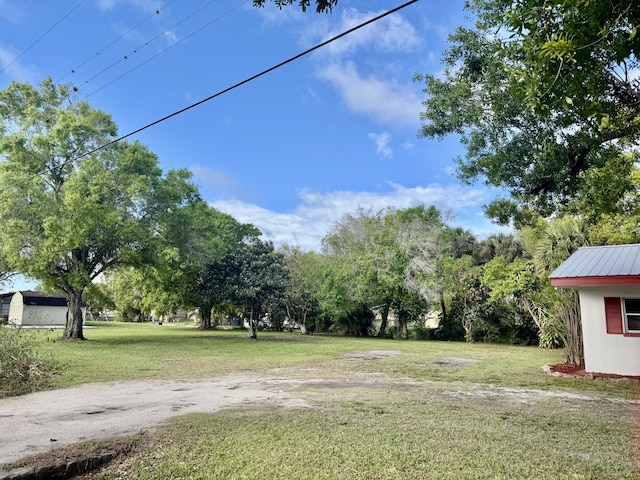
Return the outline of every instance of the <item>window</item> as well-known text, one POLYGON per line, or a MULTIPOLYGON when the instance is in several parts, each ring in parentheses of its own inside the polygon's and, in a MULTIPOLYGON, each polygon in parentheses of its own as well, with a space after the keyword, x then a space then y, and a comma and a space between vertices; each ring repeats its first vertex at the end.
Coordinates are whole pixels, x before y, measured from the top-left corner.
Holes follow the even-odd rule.
POLYGON ((640 298, 631 298, 605 297, 604 300, 605 311, 606 329, 607 334, 620 334, 632 337, 640 337, 640 298))
POLYGON ((632 332, 640 332, 640 299, 624 299, 624 309, 625 331, 632 332))

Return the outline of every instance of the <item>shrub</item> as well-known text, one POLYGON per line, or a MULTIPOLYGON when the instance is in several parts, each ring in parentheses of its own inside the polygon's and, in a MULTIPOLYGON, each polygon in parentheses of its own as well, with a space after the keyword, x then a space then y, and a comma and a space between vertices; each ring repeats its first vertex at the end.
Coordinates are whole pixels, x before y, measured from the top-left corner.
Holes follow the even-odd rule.
POLYGON ((42 388, 46 386, 55 369, 55 362, 51 359, 42 357, 37 354, 35 339, 30 335, 18 329, 0 328, 0 398, 28 393, 42 388))
POLYGON ((549 349, 562 347, 565 343, 566 334, 566 330, 563 324, 555 317, 545 319, 541 327, 540 334, 540 346, 549 349))

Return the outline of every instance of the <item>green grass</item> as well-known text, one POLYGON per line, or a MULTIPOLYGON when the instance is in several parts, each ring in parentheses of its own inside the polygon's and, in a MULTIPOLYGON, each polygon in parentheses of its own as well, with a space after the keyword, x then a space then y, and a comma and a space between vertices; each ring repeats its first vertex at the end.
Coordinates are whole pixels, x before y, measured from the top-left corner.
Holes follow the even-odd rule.
MULTIPOLYGON (((180 419, 159 432, 150 446, 130 459, 126 478, 137 479, 175 478, 204 479, 394 479, 419 478, 458 479, 530 478, 549 479, 634 479, 633 425, 627 417, 623 422, 613 413, 551 410, 541 405, 526 406, 507 403, 492 404, 466 399, 442 398, 429 389, 418 388, 409 392, 387 390, 353 389, 341 400, 324 398, 310 408, 292 410, 273 408, 228 410, 215 415, 194 414, 180 419)), ((110 467, 98 477, 106 480, 119 478, 120 470, 110 467)))
POLYGON ((38 332, 42 348, 65 364, 64 373, 55 378, 55 386, 69 386, 84 382, 150 378, 203 378, 220 376, 233 372, 248 372, 273 377, 319 380, 293 392, 307 401, 308 408, 292 408, 271 404, 186 416, 157 431, 149 442, 122 465, 110 466, 99 475, 104 479, 126 478, 279 479, 530 478, 635 479, 638 438, 635 419, 638 407, 632 400, 638 398, 638 382, 555 378, 543 372, 542 365, 561 362, 562 353, 532 347, 438 342, 415 342, 260 332, 258 341, 249 340, 245 331, 200 331, 187 326, 167 326, 103 323, 86 331, 87 342, 54 342, 57 332, 38 332), (401 354, 384 358, 353 358, 353 353, 393 349, 401 354), (475 359, 478 363, 452 367, 436 363, 453 358, 475 359), (586 398, 528 392, 532 389, 590 396, 586 398))
POLYGON ((638 393, 637 382, 577 380, 551 377, 542 370, 542 365, 562 362, 562 352, 522 346, 444 342, 399 341, 387 339, 323 336, 260 332, 258 341, 249 340, 246 331, 201 331, 188 325, 166 326, 105 322, 88 325, 97 327, 84 330, 88 342, 60 342, 60 331, 37 332, 43 352, 52 355, 64 365, 63 373, 54 378, 53 386, 62 387, 92 382, 150 378, 206 378, 240 372, 262 373, 278 368, 286 369, 289 376, 307 377, 306 369, 315 368, 314 376, 342 375, 346 370, 365 373, 372 368, 391 376, 423 380, 486 383, 509 387, 580 390, 586 392, 601 392, 630 399, 638 393), (403 354, 371 363, 344 359, 348 353, 373 350, 397 350, 403 354), (455 367, 434 365, 435 361, 458 357, 477 359, 477 364, 455 367))

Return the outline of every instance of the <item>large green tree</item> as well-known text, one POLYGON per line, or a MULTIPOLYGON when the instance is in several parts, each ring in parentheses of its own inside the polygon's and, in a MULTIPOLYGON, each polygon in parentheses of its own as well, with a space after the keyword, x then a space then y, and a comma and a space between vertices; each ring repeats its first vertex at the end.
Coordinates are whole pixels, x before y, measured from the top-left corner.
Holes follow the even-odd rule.
POLYGON ((64 339, 83 339, 82 308, 83 293, 100 274, 118 265, 134 265, 149 262, 155 252, 158 221, 163 213, 183 202, 188 173, 178 172, 164 177, 156 156, 140 143, 109 143, 117 136, 117 129, 109 114, 93 109, 86 101, 76 101, 70 88, 47 79, 38 87, 23 83, 13 83, 0 94, 0 217, 3 227, 0 231, 1 248, 13 269, 42 282, 46 288, 62 292, 67 296, 69 307, 64 339))
POLYGON ((281 251, 283 255, 285 263, 285 267, 288 274, 288 279, 286 283, 284 307, 288 319, 296 324, 300 329, 300 333, 304 334, 308 334, 308 323, 311 317, 318 312, 319 306, 318 299, 314 296, 314 292, 316 271, 316 263, 313 252, 302 252, 299 248, 285 246, 281 251))
POLYGON ((168 299, 174 298, 176 308, 192 309, 197 308, 200 314, 200 328, 205 329, 211 328, 211 309, 220 293, 215 291, 216 279, 211 277, 210 265, 231 250, 236 249, 246 238, 257 237, 261 232, 251 224, 241 224, 232 217, 211 207, 201 199, 197 198, 190 202, 166 213, 162 216, 160 224, 163 247, 163 256, 155 268, 161 289, 172 294, 168 299))
MULTIPOLYGON (((408 337, 408 321, 416 319, 425 313, 436 292, 434 278, 438 258, 443 249, 441 243, 443 228, 440 213, 435 207, 420 206, 404 209, 387 209, 376 213, 362 210, 346 215, 335 224, 331 231, 323 240, 323 251, 334 259, 335 271, 346 281, 340 282, 346 286, 342 290, 344 298, 345 312, 352 311, 365 312, 375 309, 380 313, 381 321, 379 335, 384 337, 387 326, 387 319, 390 312, 395 314, 399 337, 404 338, 408 337)), ((367 316, 363 314, 357 317, 367 321, 367 316)))
POLYGON ((640 84, 638 59, 640 51, 640 3, 636 1, 582 0, 549 1, 545 0, 469 0, 465 6, 478 18, 473 28, 459 28, 450 38, 451 45, 444 55, 445 72, 442 77, 424 75, 426 99, 424 103, 422 136, 439 138, 451 134, 460 135, 466 148, 466 156, 459 160, 459 175, 465 182, 481 178, 508 191, 512 197, 499 199, 487 208, 488 214, 502 222, 515 221, 526 224, 531 208, 545 215, 561 209, 563 205, 589 187, 587 172, 616 164, 617 176, 600 196, 605 210, 629 188, 628 175, 632 161, 626 153, 637 147, 640 140, 640 84))
POLYGON ((367 335, 373 317, 372 307, 380 307, 384 327, 390 308, 390 298, 385 283, 389 278, 379 274, 379 268, 386 267, 376 259, 380 252, 380 244, 377 238, 380 228, 380 212, 376 213, 369 210, 359 209, 355 212, 343 215, 332 227, 328 234, 322 239, 322 250, 328 258, 326 264, 328 276, 325 280, 323 294, 325 309, 330 311, 348 333, 358 335, 367 335))
POLYGON ((283 255, 275 250, 272 242, 262 240, 258 238, 252 238, 234 252, 239 270, 239 275, 236 279, 233 289, 235 302, 243 308, 245 321, 246 321, 250 332, 250 338, 257 339, 258 326, 259 322, 275 303, 280 303, 284 300, 286 283, 288 276, 283 255))
POLYGON ((275 251, 272 242, 262 240, 256 236, 252 236, 233 246, 222 256, 209 263, 206 268, 203 279, 203 294, 213 307, 225 304, 232 304, 239 307, 250 332, 251 339, 257 339, 258 324, 272 308, 275 303, 283 303, 288 276, 283 255, 275 251))

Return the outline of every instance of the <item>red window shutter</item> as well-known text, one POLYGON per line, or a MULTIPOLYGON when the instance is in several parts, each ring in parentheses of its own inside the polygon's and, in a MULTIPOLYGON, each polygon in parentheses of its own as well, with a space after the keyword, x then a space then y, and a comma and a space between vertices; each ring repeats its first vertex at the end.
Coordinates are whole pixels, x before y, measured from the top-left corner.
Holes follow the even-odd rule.
POLYGON ((606 329, 608 334, 623 334, 621 299, 618 297, 604 297, 605 307, 606 329))

